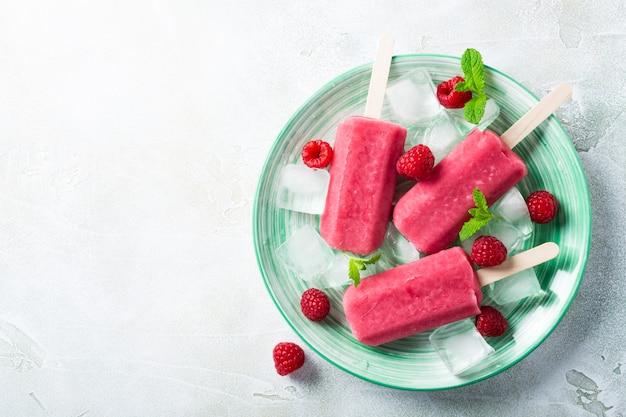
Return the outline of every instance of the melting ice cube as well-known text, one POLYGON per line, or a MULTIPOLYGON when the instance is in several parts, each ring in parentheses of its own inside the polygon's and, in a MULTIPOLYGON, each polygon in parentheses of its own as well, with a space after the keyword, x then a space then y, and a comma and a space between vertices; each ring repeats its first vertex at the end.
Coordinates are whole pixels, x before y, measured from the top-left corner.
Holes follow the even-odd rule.
MULTIPOLYGON (((343 252, 336 252, 328 267, 318 282, 320 288, 338 287, 352 282, 348 275, 349 269, 349 258, 343 252)), ((359 270, 361 279, 375 274, 382 271, 379 260, 379 262, 373 265, 367 265, 366 270, 359 270)))
POLYGON ((510 256, 524 249, 524 242, 527 237, 521 234, 518 230, 508 223, 502 220, 496 219, 492 219, 488 224, 484 226, 476 233, 461 243, 461 245, 467 254, 471 254, 471 249, 474 242, 479 236, 486 235, 493 236, 499 239, 503 243, 507 250, 507 256, 510 256))
POLYGON ((389 103, 398 122, 406 127, 426 121, 442 112, 443 108, 440 104, 436 96, 436 90, 434 86, 429 72, 422 68, 418 68, 401 77, 389 85, 386 91, 386 96, 389 103))
POLYGON ((471 253, 471 249, 474 242, 477 238, 483 234, 481 229, 480 231, 471 236, 467 239, 461 242, 461 246, 468 255, 471 253))
POLYGON ((279 185, 277 204, 280 208, 301 212, 313 214, 320 214, 324 211, 325 202, 330 176, 327 170, 310 168, 302 164, 288 164, 282 169, 279 185))
POLYGON ((305 225, 294 231, 286 241, 276 249, 276 255, 295 275, 304 280, 312 283, 320 279, 321 274, 327 269, 330 264, 333 257, 333 252, 316 230, 314 230, 311 226, 305 225))
POLYGON ((423 143, 430 148, 435 158, 435 163, 437 163, 455 147, 459 143, 463 140, 464 134, 460 131, 455 123, 444 113, 435 118, 429 126, 424 130, 423 143))
POLYGON ((483 236, 492 236, 498 238, 506 248, 508 257, 524 249, 525 236, 521 234, 518 230, 505 221, 498 219, 492 219, 492 220, 467 239, 460 244, 468 255, 472 252, 472 246, 478 237, 483 236))
POLYGON ((323 274, 323 277, 319 284, 321 288, 335 287, 344 285, 350 281, 348 274, 349 260, 343 253, 335 253, 328 267, 323 274))
POLYGON ((493 219, 476 234, 479 235, 489 235, 498 238, 506 247, 509 256, 523 249, 523 244, 526 237, 517 229, 514 226, 507 222, 499 219, 493 219))
POLYGON ((422 254, 400 233, 391 221, 388 226, 383 244, 381 246, 381 253, 382 251, 381 261, 385 266, 392 267, 407 263, 419 259, 422 254))
POLYGON ((472 319, 465 319, 435 329, 430 335, 429 339, 434 349, 438 353, 448 369, 456 376, 482 360, 495 351, 484 339, 476 329, 472 319))
POLYGON ((509 255, 516 253, 524 248, 524 243, 530 236, 533 230, 533 224, 530 218, 525 201, 519 190, 514 186, 490 207, 490 209, 494 215, 502 217, 504 219, 493 219, 470 238, 462 242, 462 246, 468 254, 471 252, 471 246, 476 238, 481 235, 489 235, 494 236, 501 240, 506 247, 509 255))
POLYGON ((521 193, 517 187, 514 187, 509 190, 497 201, 492 205, 491 209, 494 214, 502 217, 525 236, 527 236, 531 234, 533 230, 533 224, 531 220, 525 200, 521 193))
POLYGON ((524 298, 540 295, 542 292, 540 284, 533 268, 530 268, 489 285, 490 295, 493 301, 500 305, 516 302, 524 298))

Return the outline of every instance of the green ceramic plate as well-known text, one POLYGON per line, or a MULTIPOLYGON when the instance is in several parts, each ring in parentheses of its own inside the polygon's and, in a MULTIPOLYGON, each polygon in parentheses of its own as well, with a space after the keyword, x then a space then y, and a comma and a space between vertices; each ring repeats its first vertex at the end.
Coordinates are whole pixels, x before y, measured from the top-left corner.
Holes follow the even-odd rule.
MULTIPOLYGON (((511 329, 503 337, 488 340, 496 352, 460 376, 452 375, 428 342, 427 332, 374 348, 362 345, 353 337, 346 322, 341 304, 343 288, 328 290, 332 305, 331 314, 320 324, 305 319, 299 310, 299 298, 308 285, 293 275, 275 256, 275 251, 293 231, 304 225, 319 226, 319 217, 280 209, 275 204, 281 166, 298 161, 303 143, 314 138, 323 138, 332 142, 338 123, 348 116, 363 113, 372 64, 366 64, 344 73, 326 85, 305 103, 288 122, 274 143, 263 169, 254 202, 253 233, 257 261, 266 286, 277 307, 288 323, 311 349, 336 366, 360 378, 385 386, 410 390, 436 390, 462 386, 488 378, 512 366, 528 355, 554 330, 573 300, 583 277, 590 243, 591 229, 590 199, 585 177, 571 140, 555 117, 547 120, 514 149, 527 163, 529 174, 518 186, 524 196, 537 189, 550 189, 561 203, 560 215, 553 222, 536 228, 531 246, 551 240, 560 245, 561 252, 557 259, 535 268, 545 296, 527 299, 501 309, 509 321, 511 329)), ((501 106, 500 116, 490 127, 500 134, 539 100, 519 83, 495 69, 486 68, 487 94, 501 106)), ((417 67, 427 68, 436 84, 461 73, 460 58, 434 55, 404 55, 394 57, 390 73, 390 82, 417 67)))

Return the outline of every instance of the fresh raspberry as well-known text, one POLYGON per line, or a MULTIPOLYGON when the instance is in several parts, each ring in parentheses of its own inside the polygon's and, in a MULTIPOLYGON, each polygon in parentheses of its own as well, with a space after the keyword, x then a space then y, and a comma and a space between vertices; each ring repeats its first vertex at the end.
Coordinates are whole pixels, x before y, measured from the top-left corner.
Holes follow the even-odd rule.
POLYGON ((325 168, 330 164, 333 154, 333 150, 330 144, 321 140, 312 140, 305 144, 302 150, 302 159, 307 166, 311 168, 325 168))
POLYGON ((496 308, 489 306, 480 307, 481 313, 475 317, 475 324, 478 331, 483 337, 498 337, 505 333, 508 327, 508 323, 505 317, 496 308))
POLYGON ((487 267, 499 265, 507 258, 507 250, 504 244, 498 239, 492 236, 483 235, 477 238, 472 245, 470 257, 475 264, 482 267, 487 267))
POLYGON ((558 203, 555 197, 550 192, 543 190, 539 190, 530 194, 526 200, 526 202, 529 212, 531 220, 534 222, 542 224, 550 222, 556 216, 558 209, 558 203))
POLYGON ((303 366, 305 359, 305 355, 303 349, 295 343, 287 342, 281 342, 276 345, 273 350, 273 358, 276 370, 279 375, 284 376, 293 372, 303 366))
POLYGON ((460 76, 457 76, 449 80, 441 82, 437 87, 437 97, 441 105, 447 108, 463 108, 466 102, 468 102, 472 97, 472 92, 470 91, 460 92, 455 90, 455 86, 460 82, 465 82, 464 78, 460 76))
POLYGON ((330 310, 330 302, 328 296, 321 290, 315 288, 311 288, 302 293, 300 304, 303 314, 309 319, 316 322, 324 319, 328 314, 330 310))
POLYGON ((402 155, 398 160, 396 166, 398 173, 409 180, 417 181, 427 179, 430 175, 434 165, 434 157, 432 152, 428 146, 422 144, 418 144, 402 155))

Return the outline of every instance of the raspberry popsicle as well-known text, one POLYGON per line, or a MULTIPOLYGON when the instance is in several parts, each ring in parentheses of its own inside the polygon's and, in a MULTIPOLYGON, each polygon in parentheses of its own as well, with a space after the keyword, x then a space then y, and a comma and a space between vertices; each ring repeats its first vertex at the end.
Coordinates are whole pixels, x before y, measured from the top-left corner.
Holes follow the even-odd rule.
POLYGON ((351 116, 339 124, 335 140, 333 160, 330 169, 330 180, 324 211, 321 217, 320 234, 331 247, 341 250, 363 255, 374 251, 382 244, 389 220, 397 175, 395 164, 403 151, 407 130, 400 126, 380 119, 392 54, 393 38, 389 35, 383 35, 380 39, 372 72, 364 116, 351 116))
POLYGON ((510 150, 572 95, 571 85, 563 84, 555 89, 519 120, 500 137, 491 131, 474 130, 469 135, 435 166, 430 177, 417 183, 403 196, 398 200, 393 213, 393 221, 398 230, 420 251, 430 254, 446 248, 455 240, 463 225, 470 217, 468 210, 475 206, 472 193, 476 187, 486 196, 488 206, 492 204, 508 190, 526 176, 527 169, 522 159, 510 150))
POLYGON ((479 314, 482 297, 481 287, 551 259, 558 255, 559 249, 555 243, 548 242, 509 258, 500 265, 475 271, 466 253, 459 247, 454 247, 363 279, 358 287, 351 286, 347 288, 343 298, 343 305, 349 326, 357 340, 367 345, 376 346, 479 314))

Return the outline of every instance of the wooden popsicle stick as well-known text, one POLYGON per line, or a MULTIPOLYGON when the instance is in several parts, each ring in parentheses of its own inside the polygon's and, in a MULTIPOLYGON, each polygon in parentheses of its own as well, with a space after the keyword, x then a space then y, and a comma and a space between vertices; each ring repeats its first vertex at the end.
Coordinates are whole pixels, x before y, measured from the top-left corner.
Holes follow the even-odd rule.
POLYGON ((506 143, 509 148, 513 148, 533 130, 553 113, 566 101, 572 96, 572 86, 569 84, 560 84, 540 101, 506 131, 501 136, 502 140, 506 143))
POLYGON ((558 255, 559 251, 559 246, 555 243, 551 242, 547 242, 528 250, 508 258, 501 264, 493 267, 483 268, 476 271, 481 288, 482 287, 514 274, 552 259, 558 255))
POLYGON ((379 119, 381 118, 382 110, 392 57, 394 44, 394 39, 389 33, 385 33, 380 36, 377 48, 370 81, 364 116, 379 119))

